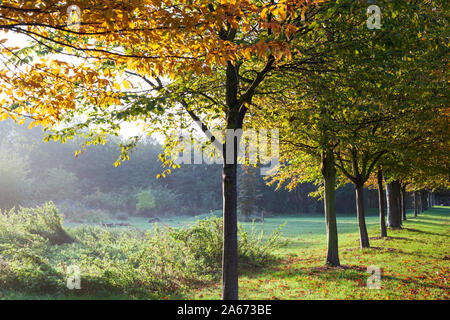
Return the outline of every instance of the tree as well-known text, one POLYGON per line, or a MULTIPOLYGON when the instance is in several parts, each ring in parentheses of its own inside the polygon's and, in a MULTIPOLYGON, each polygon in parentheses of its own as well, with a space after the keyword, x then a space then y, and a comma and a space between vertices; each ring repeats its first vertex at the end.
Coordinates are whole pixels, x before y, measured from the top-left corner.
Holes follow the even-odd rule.
POLYGON ((385 199, 383 187, 383 177, 382 170, 379 166, 378 168, 377 177, 377 181, 379 205, 380 225, 380 235, 382 238, 387 236, 386 224, 385 219, 385 199))
POLYGON ((76 199, 80 197, 79 180, 75 174, 66 170, 62 168, 50 168, 42 184, 38 186, 40 194, 43 198, 51 200, 57 202, 76 199))
POLYGON ((259 204, 262 198, 261 182, 258 178, 257 172, 257 168, 250 166, 243 166, 241 176, 240 174, 239 189, 239 207, 244 221, 251 221, 250 216, 258 210, 259 204))
MULTIPOLYGON (((444 91, 441 81, 435 80, 442 76, 434 74, 433 68, 441 61, 445 46, 439 38, 445 24, 442 2, 427 3, 420 6, 421 14, 420 19, 408 21, 410 16, 418 8, 415 1, 383 3, 385 12, 393 12, 383 18, 383 32, 369 31, 357 23, 361 20, 359 2, 343 1, 330 10, 333 18, 324 19, 322 32, 327 39, 318 69, 309 69, 302 65, 291 64, 291 70, 298 72, 292 77, 286 77, 293 86, 286 88, 275 87, 282 97, 280 112, 275 112, 279 126, 293 126, 285 142, 295 151, 286 158, 290 168, 276 177, 279 181, 292 180, 294 184, 302 176, 308 175, 305 166, 296 162, 305 161, 304 152, 312 155, 317 159, 321 152, 334 153, 335 165, 345 177, 355 185, 361 247, 369 247, 369 240, 365 224, 363 196, 363 188, 378 163, 385 155, 415 143, 423 143, 424 139, 419 139, 415 127, 421 127, 431 113, 431 108, 440 108, 439 101, 444 91), (309 111, 313 116, 299 116, 301 108, 307 108, 309 103, 317 107, 309 111), (285 96, 297 92, 296 100, 285 96), (425 36, 420 36, 424 26, 428 29, 425 36), (294 103, 301 104, 300 108, 290 107, 294 103), (285 111, 286 116, 280 115, 281 110, 285 111), (330 51, 334 53, 331 57, 326 54, 330 51), (411 129, 410 121, 416 121, 411 129), (294 101, 288 104, 286 100, 294 101), (434 93, 436 97, 430 97, 434 93)), ((270 102, 262 105, 272 108, 274 97, 269 97, 270 102)))
MULTIPOLYGON (((431 47, 445 22, 442 1, 428 1, 421 5, 414 1, 395 1, 383 2, 393 13, 383 21, 386 31, 375 36, 364 28, 357 28, 367 17, 361 13, 360 3, 353 1, 333 3, 323 11, 334 19, 316 20, 317 8, 304 5, 305 1, 281 2, 237 1, 208 3, 182 0, 175 7, 171 1, 117 1, 106 6, 103 1, 77 2, 86 12, 77 30, 66 25, 64 20, 65 4, 57 1, 31 2, 7 1, 0 6, 1 29, 27 35, 35 41, 31 47, 18 49, 3 48, 2 53, 14 54, 14 59, 6 61, 8 65, 29 65, 10 73, 2 73, 4 88, 10 92, 15 87, 33 98, 26 100, 20 94, 8 96, 8 112, 15 110, 36 114, 42 109, 51 114, 50 118, 77 121, 51 137, 64 140, 83 129, 98 128, 86 134, 91 143, 102 143, 104 134, 116 131, 121 120, 144 120, 148 132, 173 129, 170 124, 183 124, 186 115, 198 124, 205 135, 222 153, 224 159, 223 176, 224 249, 223 258, 223 299, 238 299, 237 246, 237 151, 239 147, 239 135, 224 143, 210 132, 217 122, 223 130, 241 130, 254 107, 264 105, 268 114, 281 117, 284 125, 290 118, 280 106, 285 100, 275 105, 257 102, 258 97, 275 97, 271 79, 291 81, 292 77, 273 77, 276 70, 295 73, 307 69, 306 65, 327 66, 322 70, 316 68, 300 74, 284 94, 295 92, 293 102, 305 102, 310 107, 320 106, 308 126, 314 137, 311 144, 307 134, 294 140, 299 148, 310 151, 306 157, 313 164, 331 168, 333 157, 349 180, 354 180, 359 203, 362 199, 362 188, 383 149, 383 133, 395 134, 399 126, 384 128, 373 124, 393 119, 407 110, 403 102, 413 100, 412 109, 429 98, 426 108, 435 102, 430 91, 412 90, 417 83, 411 80, 423 70, 419 68, 404 77, 402 71, 420 64, 406 62, 405 55, 415 44, 417 48, 431 47), (51 60, 36 62, 30 51, 45 56, 55 53, 72 55, 78 59, 73 63, 51 60), (298 90, 292 90, 292 85, 300 82, 311 96, 304 99, 298 90), (129 77, 140 78, 139 86, 130 82, 129 77), (417 7, 424 15, 412 15, 417 7), (324 83, 334 86, 320 91, 324 83), (416 36, 427 28, 426 37, 416 36), (308 79, 311 74, 319 76, 318 80, 308 79), (227 156, 226 149, 234 151, 232 156, 227 156), (282 59, 292 56, 294 63, 282 59), (335 66, 335 72, 326 73, 335 66)), ((336 265, 337 232, 333 222, 333 202, 329 202, 328 209, 330 238, 329 245, 334 248, 332 263, 336 265)), ((331 186, 335 170, 323 170, 328 182, 331 186)), ((361 205, 358 211, 360 226, 364 230, 364 211, 361 205)), ((425 50, 413 57, 426 59, 425 50)), ((128 159, 127 146, 121 159, 128 159)), ((369 240, 362 236, 361 242, 364 246, 369 240)), ((301 117, 300 123, 312 117, 301 117)), ((324 188, 333 193, 335 188, 324 188)))
MULTIPOLYGON (((310 5, 321 1, 262 2, 258 1, 202 2, 182 0, 175 7, 171 1, 149 0, 145 1, 119 1, 105 5, 103 1, 76 2, 85 13, 77 29, 66 25, 62 15, 54 14, 65 12, 65 5, 57 1, 26 3, 11 1, 2 5, 0 13, 2 29, 24 34, 34 40, 33 51, 45 54, 58 52, 73 55, 87 64, 61 62, 34 63, 27 72, 20 72, 20 81, 28 85, 20 91, 39 92, 38 101, 28 101, 33 106, 45 102, 49 107, 64 102, 65 110, 73 110, 77 101, 77 112, 86 112, 88 120, 64 131, 62 139, 94 124, 101 124, 100 134, 118 130, 117 122, 140 118, 152 124, 152 131, 161 123, 160 129, 167 131, 167 122, 175 122, 176 116, 164 110, 168 106, 179 107, 195 121, 199 123, 203 132, 223 152, 223 205, 224 227, 223 278, 223 299, 238 299, 237 244, 237 151, 239 147, 239 137, 235 136, 231 141, 221 144, 209 132, 207 121, 219 114, 224 122, 223 129, 234 130, 242 129, 245 116, 257 89, 276 65, 284 57, 290 55, 288 38, 295 36, 301 29, 301 21, 310 5), (213 73, 220 74, 220 104, 206 94, 201 97, 212 102, 209 107, 196 110, 197 104, 192 104, 200 95, 188 90, 188 86, 178 86, 177 80, 213 73), (120 83, 116 80, 131 76, 138 77, 151 88, 140 94, 131 90, 132 84, 126 79, 120 83), (245 64, 250 64, 253 72, 244 76, 242 72, 247 70, 245 64), (169 86, 165 85, 159 76, 169 78, 169 86), (226 156, 227 147, 234 151, 234 156, 226 156)), ((88 134, 94 143, 105 142, 96 134, 88 134)), ((12 87, 15 78, 4 76, 3 80, 12 87)), ((15 53, 18 60, 24 63, 23 51, 15 53)), ((73 120, 74 113, 66 113, 66 119, 73 120)), ((16 98, 14 102, 26 105, 24 101, 16 98)))
POLYGON ((2 148, 4 150, 0 150, 0 209, 10 209, 15 206, 24 205, 26 201, 30 199, 32 192, 33 180, 29 178, 30 170, 29 160, 16 153, 8 152, 2 148))
POLYGON ((147 190, 143 190, 137 194, 137 198, 138 202, 137 201, 136 208, 137 212, 141 212, 148 213, 148 212, 156 207, 156 201, 151 189, 145 189, 147 190))
POLYGON ((395 180, 386 184, 387 209, 388 214, 387 219, 388 217, 388 226, 395 229, 401 228, 402 222, 401 216, 400 195, 400 182, 397 180, 395 180))

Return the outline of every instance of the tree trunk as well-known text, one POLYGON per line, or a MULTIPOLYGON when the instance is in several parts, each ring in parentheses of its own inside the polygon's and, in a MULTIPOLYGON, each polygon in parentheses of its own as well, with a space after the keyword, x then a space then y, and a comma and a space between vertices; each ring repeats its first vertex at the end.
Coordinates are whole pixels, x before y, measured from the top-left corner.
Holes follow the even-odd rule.
POLYGON ((356 197, 356 201, 357 215, 360 237, 360 247, 363 248, 368 248, 370 247, 368 234, 365 221, 364 204, 363 191, 364 185, 363 183, 359 183, 355 185, 356 197))
POLYGON ((389 227, 394 229, 401 228, 401 214, 400 210, 399 191, 399 181, 393 181, 393 182, 386 184, 387 206, 387 218, 389 227))
POLYGON ((333 150, 327 149, 322 155, 322 173, 324 181, 324 207, 326 223, 327 239, 327 251, 326 264, 333 266, 340 266, 338 247, 338 237, 336 215, 335 196, 335 192, 336 170, 334 164, 334 157, 333 150))
MULTIPOLYGON (((223 146, 223 173, 222 177, 223 195, 223 244, 222 267, 222 300, 238 300, 238 250, 237 227, 237 154, 239 149, 240 137, 233 135, 232 141, 227 137, 223 146), (231 145, 233 152, 232 157, 228 154, 227 149, 231 145)), ((238 68, 229 61, 227 64, 226 89, 226 101, 228 108, 226 116, 227 120, 227 130, 234 130, 242 129, 243 119, 244 115, 240 115, 240 111, 237 101, 237 95, 239 82, 237 76, 238 72, 238 68)))
POLYGON ((416 192, 415 190, 413 194, 414 198, 414 216, 416 217, 418 216, 419 208, 419 198, 417 190, 416 192))
POLYGON ((420 192, 421 196, 421 212, 423 212, 427 210, 428 208, 426 193, 425 191, 422 191, 420 192))
POLYGON ((225 300, 238 300, 238 255, 237 232, 237 203, 236 164, 224 164, 223 169, 223 246, 222 269, 222 276, 223 284, 222 298, 225 300))
POLYGON ((380 229, 381 237, 387 237, 387 232, 385 218, 385 199, 383 189, 383 178, 381 169, 378 169, 377 179, 378 183, 378 193, 379 205, 380 225, 380 229))
POLYGON ((394 191, 396 195, 396 196, 398 211, 399 214, 398 219, 400 227, 402 226, 402 202, 401 189, 401 185, 399 181, 395 181, 394 186, 394 191))
POLYGON ((407 220, 406 213, 406 187, 401 186, 400 188, 401 202, 401 207, 402 219, 403 221, 407 220))
POLYGON ((423 207, 422 198, 421 191, 419 191, 417 192, 418 198, 418 213, 423 213, 424 209, 423 211, 423 207))

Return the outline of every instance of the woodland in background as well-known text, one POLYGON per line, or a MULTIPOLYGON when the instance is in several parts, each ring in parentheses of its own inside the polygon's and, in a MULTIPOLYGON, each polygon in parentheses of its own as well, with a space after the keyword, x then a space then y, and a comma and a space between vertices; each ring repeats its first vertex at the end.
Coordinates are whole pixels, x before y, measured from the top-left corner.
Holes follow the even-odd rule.
MULTIPOLYGON (((93 221, 101 221, 102 214, 120 218, 135 216, 197 215, 221 209, 220 165, 183 165, 164 178, 159 179, 155 178, 162 170, 158 155, 163 151, 161 145, 155 140, 148 138, 138 144, 130 160, 115 169, 114 164, 120 152, 120 137, 110 137, 107 144, 89 148, 84 154, 74 157, 75 150, 80 149, 81 139, 64 143, 43 141, 44 134, 40 128, 30 130, 25 126, 18 126, 10 122, 4 122, 0 128, 0 169, 2 178, 0 182, 0 206, 5 209, 22 206, 29 207, 52 201, 69 217, 71 212, 92 211, 93 221), (154 204, 153 210, 136 210, 140 193, 143 198, 147 189, 151 189, 154 204)), ((263 207, 266 215, 291 214, 297 215, 308 214, 323 214, 323 201, 308 195, 317 189, 312 183, 303 183, 292 191, 283 189, 275 190, 275 186, 267 186, 258 168, 243 170, 239 169, 239 184, 250 186, 241 188, 239 200, 241 212, 245 206, 254 215, 260 215, 263 207)), ((337 212, 345 214, 355 212, 355 198, 352 186, 348 184, 337 190, 337 212)), ((366 201, 369 208, 378 208, 376 190, 370 190, 367 194, 366 201)))

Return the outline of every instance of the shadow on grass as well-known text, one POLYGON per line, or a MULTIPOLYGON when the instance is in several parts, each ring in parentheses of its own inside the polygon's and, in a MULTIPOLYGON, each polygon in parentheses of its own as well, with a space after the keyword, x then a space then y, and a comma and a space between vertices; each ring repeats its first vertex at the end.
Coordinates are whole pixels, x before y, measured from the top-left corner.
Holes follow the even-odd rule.
POLYGON ((441 217, 437 214, 434 214, 432 211, 432 216, 428 215, 421 215, 408 217, 407 221, 410 220, 415 222, 418 221, 423 220, 428 221, 432 221, 448 223, 448 219, 440 218, 437 217, 441 217))
MULTIPOLYGON (((389 236, 385 237, 381 237, 377 236, 379 237, 371 237, 368 239, 373 240, 378 240, 391 241, 396 240, 413 241, 417 241, 419 240, 403 237, 389 236)), ((359 242, 359 239, 358 240, 359 242)))
POLYGON ((424 234, 437 236, 450 237, 450 235, 446 234, 435 233, 421 230, 419 230, 411 228, 403 228, 403 230, 410 232, 419 233, 424 234))
MULTIPOLYGON (((342 265, 338 267, 334 267, 325 265, 320 266, 302 267, 298 264, 292 268, 284 268, 286 261, 256 273, 248 273, 242 274, 249 278, 254 279, 263 278, 268 275, 281 279, 285 279, 303 277, 307 277, 324 282, 349 281, 354 281, 354 288, 365 287, 369 276, 366 265, 342 265)), ((406 284, 413 287, 412 291, 419 289, 438 289, 448 292, 450 287, 443 284, 428 282, 434 280, 421 275, 411 278, 407 277, 403 278, 390 275, 385 275, 382 268, 382 281, 386 281, 406 284)), ((410 253, 391 248, 387 248, 373 247, 374 250, 393 251, 397 253, 406 254, 410 255, 410 253)), ((300 263, 310 259, 296 259, 296 262, 300 263)))
POLYGON ((423 279, 417 280, 410 278, 412 279, 404 279, 392 276, 390 276, 382 275, 382 279, 386 280, 387 279, 404 283, 404 284, 417 286, 418 287, 435 289, 439 289, 444 290, 448 292, 450 290, 450 286, 441 285, 433 283, 424 282, 423 279))
POLYGON ((411 219, 412 221, 419 220, 428 220, 440 222, 444 222, 448 223, 449 213, 449 208, 438 208, 434 207, 431 209, 429 209, 423 213, 418 214, 417 216, 411 215, 413 216, 408 216, 408 220, 411 219))
MULTIPOLYGON (((411 220, 411 222, 415 222, 413 223, 426 226, 435 227, 441 227, 447 224, 449 227, 450 225, 447 223, 436 223, 427 221, 423 221, 419 219, 415 219, 417 220, 411 220)), ((435 221, 437 220, 433 220, 431 221, 435 221)))
MULTIPOLYGON (((382 271, 382 285, 394 292, 398 291, 398 295, 408 295, 408 298, 428 298, 433 296, 435 290, 439 290, 438 296, 448 297, 450 290, 446 271, 430 272, 426 268, 404 274, 399 274, 396 266, 406 258, 413 258, 411 268, 414 268, 414 264, 426 263, 430 258, 434 260, 449 261, 450 257, 447 252, 442 251, 438 254, 433 251, 429 253, 413 251, 407 251, 403 248, 396 248, 396 242, 400 243, 405 241, 408 249, 410 243, 412 249, 416 249, 416 244, 425 241, 432 240, 425 237, 427 235, 442 237, 438 240, 445 240, 449 234, 426 231, 427 227, 441 227, 440 231, 448 225, 449 208, 441 209, 433 208, 417 218, 409 218, 405 224, 405 228, 398 230, 398 237, 395 231, 390 231, 392 235, 386 238, 375 237, 370 240, 384 240, 375 243, 379 245, 364 250, 358 247, 342 248, 340 252, 358 250, 364 253, 372 252, 378 255, 388 263, 389 268, 382 271), (413 227, 419 228, 408 228, 409 221, 413 227), (397 286, 404 286, 397 290, 397 286), (440 218, 445 216, 447 219, 440 218)), ((369 276, 367 272, 367 265, 360 265, 365 262, 360 261, 357 265, 343 265, 339 267, 332 267, 324 265, 326 251, 324 246, 323 255, 316 255, 305 258, 298 256, 286 257, 260 270, 245 271, 240 274, 252 279, 268 279, 273 278, 296 282, 300 286, 307 285, 310 280, 316 286, 318 280, 323 286, 346 285, 345 282, 350 282, 350 287, 359 288, 365 287, 369 276)), ((444 268, 439 270, 449 270, 444 268)))

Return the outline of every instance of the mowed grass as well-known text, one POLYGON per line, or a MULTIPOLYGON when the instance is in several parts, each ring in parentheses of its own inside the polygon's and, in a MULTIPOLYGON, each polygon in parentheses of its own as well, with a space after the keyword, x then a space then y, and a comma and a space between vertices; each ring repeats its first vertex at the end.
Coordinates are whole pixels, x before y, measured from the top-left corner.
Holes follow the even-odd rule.
MULTIPOLYGON (((246 228, 258 233, 263 229, 265 237, 284 223, 282 234, 290 241, 287 246, 275 252, 279 260, 266 268, 244 270, 240 270, 240 299, 289 299, 293 300, 314 299, 450 299, 450 293, 450 253, 448 247, 448 241, 450 234, 450 207, 435 207, 415 218, 410 212, 402 230, 388 230, 388 239, 379 239, 378 216, 372 211, 366 219, 372 248, 363 250, 359 249, 359 234, 355 215, 338 216, 339 240, 341 267, 336 268, 323 266, 326 253, 326 235, 323 215, 299 216, 283 216, 266 218, 264 223, 242 223, 246 228), (367 271, 368 266, 377 266, 381 272, 381 289, 367 289, 367 280, 370 275, 367 271)), ((40 295, 17 292, 2 292, 0 287, 0 299, 127 299, 127 296, 120 296, 40 295)), ((168 299, 220 299, 221 285, 219 280, 193 289, 180 295, 164 297, 168 299)), ((195 223, 196 218, 174 218, 161 219, 159 226, 178 227, 187 227, 195 223)), ((155 226, 143 218, 134 218, 129 221, 131 228, 150 229, 155 226)))
MULTIPOLYGON (((341 267, 324 267, 324 260, 326 253, 326 239, 323 219, 318 217, 300 218, 279 218, 267 219, 264 227, 270 229, 271 223, 276 224, 283 220, 288 221, 283 233, 291 240, 291 245, 276 252, 280 259, 278 263, 261 270, 242 270, 239 281, 240 291, 240 299, 291 299, 295 300, 316 299, 450 299, 450 251, 448 245, 450 233, 450 207, 435 207, 415 218, 410 213, 401 230, 388 230, 388 239, 379 239, 378 218, 374 216, 368 217, 368 228, 371 239, 371 249, 359 249, 359 235, 357 231, 356 217, 338 217, 339 240, 341 267), (380 289, 369 289, 366 284, 370 274, 366 271, 369 266, 380 267, 381 275, 380 289)), ((210 286, 194 290, 186 295, 185 299, 220 299, 220 282, 210 286)))
MULTIPOLYGON (((293 246, 296 248, 299 244, 301 247, 303 240, 311 239, 311 236, 324 235, 326 231, 324 221, 323 213, 318 213, 314 214, 283 215, 266 217, 264 222, 238 222, 242 225, 249 231, 259 232, 263 231, 265 237, 282 225, 281 232, 283 236, 298 244, 293 246)), ((117 220, 108 220, 107 223, 126 223, 131 226, 117 227, 112 227, 118 229, 137 229, 141 231, 153 229, 156 226, 163 228, 167 227, 178 228, 182 227, 187 228, 196 224, 198 220, 213 216, 221 217, 221 211, 215 211, 210 214, 204 214, 192 217, 182 216, 176 216, 163 218, 159 217, 160 221, 156 223, 150 223, 149 218, 139 217, 132 217, 125 221, 117 220)), ((338 215, 338 226, 340 234, 344 234, 358 231, 356 218, 356 214, 338 215)), ((370 209, 366 218, 366 223, 368 227, 378 225, 379 217, 376 209, 370 209)), ((72 223, 68 222, 63 224, 69 227, 75 227, 82 223, 72 223)), ((312 244, 307 241, 306 245, 312 244)))

